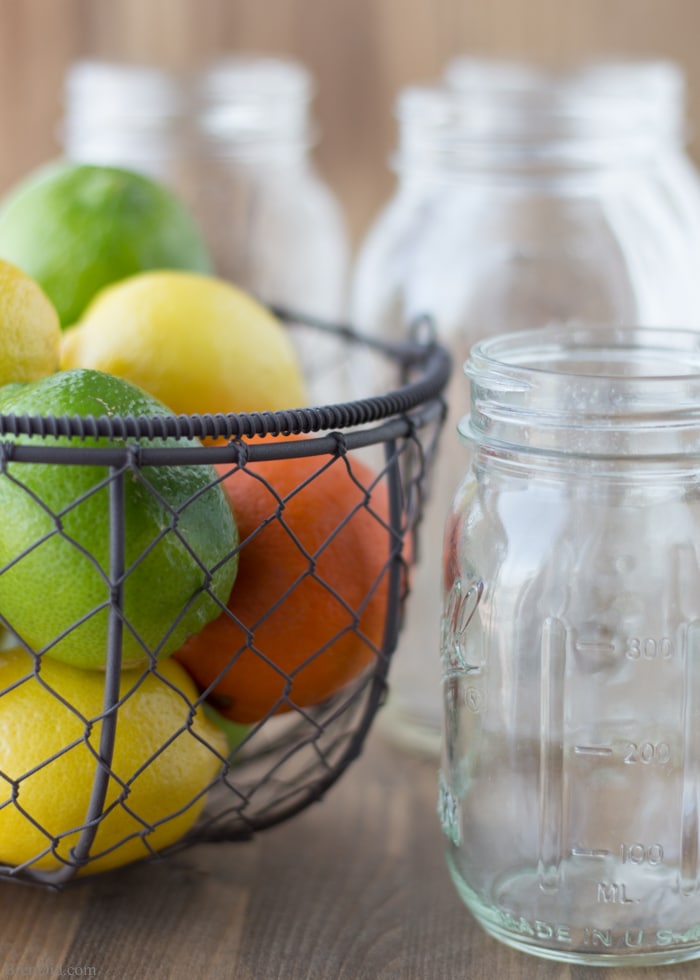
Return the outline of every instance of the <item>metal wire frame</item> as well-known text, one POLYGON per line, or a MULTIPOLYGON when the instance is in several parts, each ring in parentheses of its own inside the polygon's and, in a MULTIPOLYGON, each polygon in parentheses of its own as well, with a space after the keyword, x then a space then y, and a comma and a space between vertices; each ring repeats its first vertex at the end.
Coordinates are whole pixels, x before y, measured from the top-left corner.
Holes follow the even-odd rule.
MULTIPOLYGON (((125 478, 130 469, 220 462, 239 466, 297 456, 345 456, 374 445, 383 447, 392 546, 388 572, 388 603, 382 643, 371 669, 324 705, 298 711, 296 718, 281 723, 263 751, 246 754, 245 741, 239 758, 226 760, 206 811, 190 834, 160 854, 167 854, 198 841, 239 840, 285 820, 322 797, 360 753, 374 717, 386 694, 388 666, 397 643, 406 592, 404 538, 417 535, 433 456, 445 415, 444 393, 451 369, 448 353, 436 343, 425 320, 415 322, 411 339, 393 346, 365 337, 348 326, 335 326, 282 310, 275 310, 283 319, 339 334, 347 343, 369 345, 395 365, 404 383, 394 391, 355 402, 277 412, 228 415, 125 417, 0 416, 0 475, 11 462, 108 467, 110 541, 107 652, 100 737, 89 806, 69 860, 52 872, 31 867, 0 866, 0 878, 28 881, 59 888, 73 880, 90 860, 90 851, 103 814, 110 779, 118 718, 124 620, 124 578, 126 567, 125 478), (153 445, 160 438, 205 440, 205 445, 153 445), (110 440, 106 446, 80 445, 85 438, 110 440), (248 444, 241 437, 266 435, 272 438, 248 444), (289 441, 274 438, 285 434, 314 437, 289 441), (207 445, 206 439, 229 440, 226 444, 207 445), (63 437, 63 445, 47 444, 52 437, 63 437), (16 444, 12 436, 31 436, 16 444), (283 775, 291 767, 293 776, 283 775)), ((272 719, 267 719, 255 729, 272 728, 272 719)))

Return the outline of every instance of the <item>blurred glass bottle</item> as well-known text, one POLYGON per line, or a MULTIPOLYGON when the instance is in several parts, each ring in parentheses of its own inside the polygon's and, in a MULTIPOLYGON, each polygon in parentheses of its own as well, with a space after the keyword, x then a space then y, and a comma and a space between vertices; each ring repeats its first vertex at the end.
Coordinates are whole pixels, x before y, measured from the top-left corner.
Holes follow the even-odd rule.
MULTIPOLYGON (((391 340, 402 336, 408 323, 427 312, 454 358, 455 378, 448 392, 449 411, 447 435, 469 408, 460 368, 474 342, 490 334, 575 319, 593 323, 700 326, 700 184, 684 145, 684 94, 682 73, 672 63, 648 62, 587 64, 559 74, 516 63, 464 58, 449 65, 444 86, 407 88, 398 98, 399 148, 395 163, 398 176, 396 193, 375 221, 360 250, 353 277, 351 307, 353 320, 363 329, 391 340)), ((444 524, 463 464, 447 446, 440 452, 421 535, 406 624, 392 668, 391 694, 382 719, 386 731, 402 742, 437 752, 440 738, 441 708, 438 648, 442 538, 444 524)), ((365 380, 371 370, 377 391, 393 382, 374 364, 355 369, 365 380)))
MULTIPOLYGON (((65 79, 65 108, 61 137, 66 158, 76 161, 124 166, 147 174, 170 186, 189 207, 206 236, 217 273, 244 288, 266 302, 332 320, 346 315, 349 247, 340 205, 313 165, 311 152, 317 136, 310 109, 313 94, 312 77, 301 63, 270 57, 233 56, 220 59, 189 75, 177 75, 158 68, 96 60, 75 61, 65 79)), ((337 339, 307 335, 296 327, 293 333, 306 368, 313 401, 335 401, 343 396, 343 358, 337 339)))

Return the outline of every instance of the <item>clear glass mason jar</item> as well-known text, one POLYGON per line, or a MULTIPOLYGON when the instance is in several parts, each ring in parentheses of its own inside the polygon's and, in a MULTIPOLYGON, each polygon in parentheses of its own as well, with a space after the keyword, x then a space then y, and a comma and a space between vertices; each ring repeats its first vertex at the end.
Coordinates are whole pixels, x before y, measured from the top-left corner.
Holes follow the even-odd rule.
MULTIPOLYGON (((656 174, 657 194, 666 200, 691 241, 700 242, 700 182, 696 168, 684 150, 685 137, 685 78, 679 67, 670 61, 604 61, 584 62, 566 71, 540 71, 527 63, 459 56, 448 64, 444 74, 447 85, 472 97, 485 85, 493 90, 516 91, 520 111, 536 117, 540 107, 558 98, 559 123, 569 109, 575 110, 570 123, 571 134, 575 133, 582 116, 608 118, 608 126, 618 125, 626 104, 632 113, 628 136, 643 122, 638 114, 643 103, 642 115, 659 138, 654 153, 653 169, 656 174)), ((541 134, 532 133, 535 139, 541 138, 541 134)))
POLYGON ((461 896, 483 928, 510 946, 548 958, 600 965, 680 962, 700 955, 700 331, 586 327, 571 324, 498 336, 476 344, 465 368, 471 383, 471 413, 459 426, 471 446, 471 461, 447 519, 444 542, 441 656, 444 726, 439 805, 451 873, 461 896))
MULTIPOLYGON (((397 337, 406 322, 428 312, 457 366, 463 363, 473 342, 503 329, 524 329, 576 317, 589 322, 692 326, 700 322, 700 182, 684 148, 682 75, 673 65, 655 62, 592 64, 558 75, 510 62, 460 61, 448 69, 449 86, 405 89, 398 99, 399 138, 397 191, 371 228, 361 248, 354 271, 351 303, 354 322, 383 337, 397 337)), ((391 692, 380 724, 396 739, 437 752, 440 735, 439 675, 430 651, 435 648, 439 628, 441 528, 460 474, 458 461, 448 446, 439 456, 425 518, 406 629, 392 667, 391 692)), ((447 396, 450 408, 446 433, 468 409, 468 392, 457 372, 447 396)), ((380 370, 365 366, 356 373, 379 389, 388 385, 380 370)))
MULTIPOLYGON (((310 73, 298 62, 269 57, 234 56, 214 61, 195 73, 180 76, 154 67, 90 60, 77 61, 71 66, 65 80, 65 110, 60 133, 65 156, 75 161, 120 165, 146 173, 173 188, 192 211, 204 233, 218 273, 265 301, 333 320, 346 316, 349 263, 349 245, 340 205, 315 168, 311 154, 317 133, 310 113, 313 89, 310 73)), ((295 330, 314 401, 337 401, 344 392, 344 356, 337 340, 295 330)))

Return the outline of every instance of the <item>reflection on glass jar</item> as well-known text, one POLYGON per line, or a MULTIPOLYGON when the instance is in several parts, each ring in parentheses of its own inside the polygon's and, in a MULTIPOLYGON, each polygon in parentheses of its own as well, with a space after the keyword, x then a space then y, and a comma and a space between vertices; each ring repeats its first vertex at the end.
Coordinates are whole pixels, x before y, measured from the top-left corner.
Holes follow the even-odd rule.
POLYGON ((441 651, 444 733, 438 809, 447 841, 449 867, 461 897, 487 931, 511 946, 549 958, 604 965, 675 962, 700 956, 700 358, 700 334, 693 331, 563 326, 504 335, 475 345, 465 370, 471 382, 471 413, 459 427, 471 447, 471 459, 445 525, 441 651))
MULTIPOLYGON (((366 237, 356 265, 352 294, 353 320, 383 337, 397 337, 404 324, 427 312, 434 318, 440 340, 451 350, 457 371, 448 394, 450 409, 446 434, 468 409, 468 390, 458 372, 475 340, 503 331, 577 319, 600 323, 700 326, 700 183, 684 151, 682 77, 674 65, 652 62, 587 65, 559 76, 515 63, 466 60, 455 62, 447 71, 449 86, 406 89, 398 100, 399 137, 397 191, 366 237)), ((392 687, 383 726, 396 738, 438 751, 440 719, 439 678, 434 654, 439 630, 441 529, 460 470, 450 446, 440 454, 424 525, 408 620, 392 671, 392 687)), ((379 369, 374 374, 376 389, 387 387, 379 369)))
MULTIPOLYGON (((310 73, 299 63, 270 57, 233 56, 213 62, 197 72, 181 76, 153 67, 88 60, 73 63, 66 79, 66 103, 61 135, 66 158, 83 162, 119 165, 139 170, 169 185, 187 203, 203 230, 213 256, 216 272, 269 303, 334 320, 345 315, 349 248, 340 206, 314 166, 311 154, 316 135, 310 111, 313 89, 310 73)), ((345 391, 343 352, 335 338, 305 335, 301 328, 292 333, 299 345, 313 401, 341 401, 345 391)))

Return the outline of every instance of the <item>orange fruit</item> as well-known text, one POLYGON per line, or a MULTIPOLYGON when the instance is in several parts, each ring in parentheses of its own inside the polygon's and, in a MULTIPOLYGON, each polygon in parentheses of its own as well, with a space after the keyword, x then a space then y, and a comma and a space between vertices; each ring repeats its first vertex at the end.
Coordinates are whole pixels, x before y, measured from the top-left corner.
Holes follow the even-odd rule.
POLYGON ((238 578, 226 610, 174 654, 220 713, 235 722, 254 723, 266 716, 320 703, 357 677, 375 658, 383 640, 388 599, 389 562, 392 536, 388 526, 388 489, 365 463, 348 457, 319 456, 250 463, 244 467, 217 466, 238 522, 241 544, 238 578))

